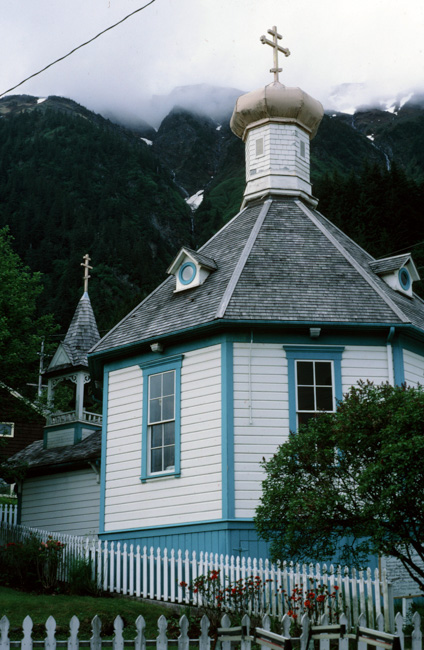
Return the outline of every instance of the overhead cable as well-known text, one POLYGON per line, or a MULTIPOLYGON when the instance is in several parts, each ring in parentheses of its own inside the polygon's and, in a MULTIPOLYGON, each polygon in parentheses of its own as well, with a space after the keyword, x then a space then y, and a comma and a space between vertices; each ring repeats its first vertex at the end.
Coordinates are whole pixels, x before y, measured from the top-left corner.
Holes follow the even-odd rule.
POLYGON ((89 44, 107 32, 111 30, 119 25, 137 13, 143 10, 155 2, 157 0, 151 0, 148 3, 132 12, 116 23, 110 26, 102 31, 92 38, 76 47, 70 51, 70 52, 54 61, 35 73, 26 78, 14 86, 5 91, 0 93, 0 97, 1 97, 9 93, 25 83, 29 80, 45 71, 49 68, 62 61, 83 47, 89 44))

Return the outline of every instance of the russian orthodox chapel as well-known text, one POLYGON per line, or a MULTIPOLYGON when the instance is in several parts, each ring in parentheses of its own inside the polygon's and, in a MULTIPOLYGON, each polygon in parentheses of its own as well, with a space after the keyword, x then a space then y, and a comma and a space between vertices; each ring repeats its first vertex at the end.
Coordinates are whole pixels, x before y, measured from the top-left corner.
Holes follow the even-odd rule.
POLYGON ((288 55, 274 26, 261 40, 274 50, 273 82, 238 98, 231 121, 232 131, 245 142, 246 187, 240 212, 197 251, 183 247, 170 266, 165 281, 95 345, 88 356, 92 375, 103 384, 103 415, 99 537, 143 545, 255 556, 266 556, 266 545, 258 539, 253 522, 264 476, 260 460, 269 458, 297 427, 319 411, 334 411, 344 392, 361 379, 380 382, 418 384, 424 373, 424 302, 413 293, 413 284, 419 277, 410 253, 377 261, 319 213, 310 180, 310 144, 324 115, 321 104, 301 89, 285 87, 279 80, 278 52, 288 55))

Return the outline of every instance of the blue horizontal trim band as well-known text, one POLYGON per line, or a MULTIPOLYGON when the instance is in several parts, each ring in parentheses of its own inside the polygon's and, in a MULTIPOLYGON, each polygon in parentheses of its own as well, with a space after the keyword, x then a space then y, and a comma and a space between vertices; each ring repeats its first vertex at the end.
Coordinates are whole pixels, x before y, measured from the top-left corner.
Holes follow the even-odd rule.
POLYGON ((112 356, 119 353, 129 351, 134 348, 149 344, 150 342, 168 339, 197 331, 200 333, 205 330, 220 329, 224 326, 233 325, 243 325, 251 327, 257 325, 262 325, 274 327, 276 326, 290 329, 301 326, 315 326, 341 328, 368 329, 381 329, 393 327, 414 331, 424 338, 424 330, 410 323, 376 322, 368 322, 318 321, 308 320, 296 321, 256 320, 248 320, 221 319, 211 321, 198 325, 192 326, 160 335, 157 335, 97 352, 93 352, 88 355, 88 359, 93 362, 98 360, 102 357, 112 356))
POLYGON ((246 529, 251 529, 254 525, 253 519, 244 519, 211 520, 200 522, 190 522, 171 525, 164 525, 135 528, 125 529, 117 529, 110 531, 103 530, 99 535, 108 536, 120 535, 121 539, 125 536, 132 536, 136 533, 142 533, 146 535, 152 534, 153 537, 159 533, 191 529, 196 531, 213 530, 228 530, 241 528, 246 529))

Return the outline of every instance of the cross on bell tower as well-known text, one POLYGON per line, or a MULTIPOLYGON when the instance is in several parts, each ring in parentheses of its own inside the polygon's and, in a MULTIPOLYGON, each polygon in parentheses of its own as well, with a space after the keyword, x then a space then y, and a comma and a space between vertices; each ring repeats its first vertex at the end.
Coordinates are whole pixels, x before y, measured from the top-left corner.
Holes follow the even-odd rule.
POLYGON ((267 30, 267 33, 274 37, 272 41, 268 39, 263 34, 260 38, 261 44, 269 44, 273 49, 273 55, 274 67, 270 69, 270 72, 274 73, 274 81, 279 81, 279 73, 283 69, 278 67, 278 52, 282 52, 287 58, 290 54, 289 49, 278 45, 278 40, 282 39, 282 35, 279 34, 275 25, 273 28, 267 30))
POLYGON ((84 262, 80 264, 80 265, 84 267, 84 274, 83 278, 84 284, 84 293, 88 293, 88 281, 91 277, 89 274, 89 270, 92 270, 93 267, 88 264, 91 260, 91 259, 88 254, 87 254, 83 256, 84 262))

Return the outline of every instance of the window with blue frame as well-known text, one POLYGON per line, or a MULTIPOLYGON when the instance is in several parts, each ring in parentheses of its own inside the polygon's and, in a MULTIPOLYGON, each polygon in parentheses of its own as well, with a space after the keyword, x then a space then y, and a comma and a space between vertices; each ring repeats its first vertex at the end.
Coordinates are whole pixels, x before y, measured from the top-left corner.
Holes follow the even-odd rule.
POLYGON ((341 361, 344 346, 306 346, 284 345, 288 363, 289 403, 289 421, 290 431, 295 432, 299 427, 320 412, 334 412, 338 403, 342 398, 341 361))
POLYGON ((154 474, 169 471, 174 471, 175 467, 175 370, 149 375, 148 388, 148 447, 149 451, 148 466, 148 474, 154 474))
POLYGON ((141 478, 143 482, 151 478, 158 478, 164 476, 179 476, 180 472, 180 379, 182 360, 182 355, 152 360, 140 365, 143 371, 143 415, 142 438, 142 467, 141 478))

